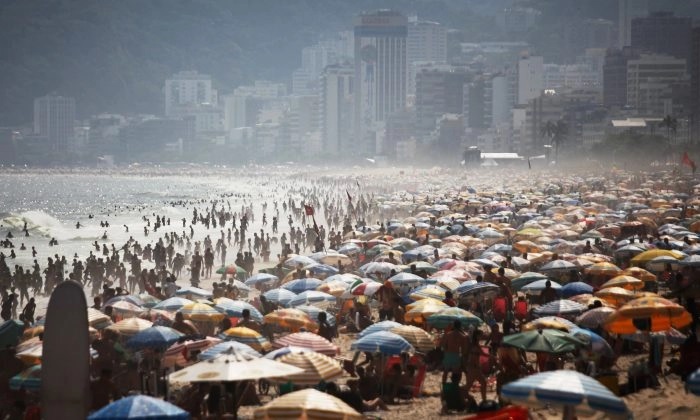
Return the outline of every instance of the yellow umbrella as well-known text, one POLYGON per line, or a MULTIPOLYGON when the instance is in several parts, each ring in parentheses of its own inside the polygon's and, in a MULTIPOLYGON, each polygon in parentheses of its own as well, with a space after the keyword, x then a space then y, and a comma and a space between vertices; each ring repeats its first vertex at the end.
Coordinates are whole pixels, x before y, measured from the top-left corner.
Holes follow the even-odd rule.
POLYGON ((568 299, 576 302, 586 306, 592 305, 595 301, 599 301, 604 306, 608 307, 612 306, 611 304, 601 298, 596 297, 591 294, 583 294, 570 297, 568 299))
POLYGON ((609 280, 599 287, 602 289, 614 287, 618 287, 623 288, 629 290, 638 290, 644 287, 644 282, 632 276, 620 275, 609 280))
POLYGON ((183 315, 185 319, 201 322, 218 322, 227 316, 209 305, 201 303, 191 303, 182 307, 180 311, 183 315))
POLYGON ((289 393, 274 399, 262 407, 255 409, 253 416, 254 419, 268 420, 289 419, 322 420, 362 420, 364 417, 340 399, 312 388, 289 393))
POLYGON ((348 289, 349 285, 342 280, 332 280, 332 281, 319 285, 315 290, 329 294, 336 297, 340 297, 348 289))
POLYGON ((677 259, 683 258, 683 254, 676 251, 671 250, 655 249, 651 249, 643 252, 637 255, 630 261, 633 266, 641 266, 646 264, 655 258, 662 256, 668 256, 677 259))
POLYGON ((513 248, 517 250, 522 253, 540 252, 544 249, 541 246, 529 240, 522 240, 513 244, 513 248))
POLYGON ((416 305, 412 307, 405 313, 404 317, 406 322, 423 322, 431 315, 438 312, 443 309, 449 306, 448 305, 440 301, 433 299, 423 299, 411 305, 416 305), (429 302, 421 305, 417 305, 416 304, 427 301, 429 302))
POLYGON ((640 267, 631 267, 623 270, 622 275, 630 276, 641 280, 645 282, 653 281, 657 281, 657 277, 652 273, 640 267))
MULTIPOLYGON (((506 268, 504 268, 504 277, 509 278, 507 279, 512 280, 523 274, 519 272, 512 269, 506 268)), ((499 268, 495 267, 493 267, 490 271, 494 274, 498 274, 498 272, 499 268)))
POLYGON ((394 333, 402 337, 412 345, 416 351, 423 353, 427 353, 435 348, 435 343, 433 337, 427 332, 421 328, 415 326, 403 325, 390 329, 390 332, 394 333))
POLYGON ((297 367, 303 370, 303 372, 278 378, 273 378, 273 382, 290 382, 296 385, 316 385, 322 381, 330 381, 342 376, 343 370, 340 364, 334 359, 328 356, 315 352, 306 352, 296 353, 292 352, 280 357, 277 361, 297 367))
POLYGON ((621 287, 607 287, 609 288, 604 288, 594 293, 594 297, 595 296, 602 299, 615 306, 619 306, 623 305, 636 297, 633 293, 628 290, 621 287))
POLYGON ((144 319, 138 318, 128 318, 113 324, 106 328, 108 330, 115 331, 121 335, 129 337, 134 335, 141 331, 153 326, 152 322, 144 319))
POLYGON ((586 273, 593 275, 608 276, 613 277, 621 273, 622 271, 620 268, 613 264, 608 262, 599 262, 590 266, 585 269, 586 273))
POLYGON ((436 285, 429 285, 413 292, 409 296, 411 300, 417 301, 422 300, 428 298, 432 298, 438 300, 444 299, 446 290, 436 285))
POLYGON ((314 331, 318 329, 318 325, 313 321, 312 321, 307 313, 297 309, 290 308, 288 309, 282 309, 276 310, 264 316, 264 324, 274 324, 284 328, 295 330, 302 328, 314 331))
POLYGON ((692 317, 683 307, 675 303, 660 297, 643 297, 629 302, 621 307, 613 314, 609 317, 604 326, 609 332, 620 334, 632 334, 641 329, 645 329, 653 332, 658 331, 665 331, 671 328, 680 328, 684 327, 692 322, 692 317))
POLYGON ((265 352, 271 350, 271 345, 268 340, 255 330, 245 327, 236 327, 226 330, 218 337, 227 341, 233 340, 247 345, 260 352, 265 352))

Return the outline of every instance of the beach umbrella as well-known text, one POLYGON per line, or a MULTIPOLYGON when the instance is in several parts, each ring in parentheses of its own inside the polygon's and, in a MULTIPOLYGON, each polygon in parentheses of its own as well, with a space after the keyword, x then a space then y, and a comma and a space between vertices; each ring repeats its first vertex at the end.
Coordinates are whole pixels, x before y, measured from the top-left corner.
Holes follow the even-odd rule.
POLYGON ((542 329, 555 329, 565 331, 567 332, 577 327, 577 325, 568 320, 564 318, 553 316, 548 316, 546 317, 538 318, 523 325, 522 331, 526 331, 542 329))
POLYGON ((388 355, 397 355, 403 352, 414 350, 410 343, 399 335, 386 331, 381 331, 365 335, 351 344, 351 350, 370 352, 374 353, 376 352, 388 355))
POLYGON ((464 282, 459 287, 454 290, 454 293, 460 296, 479 295, 484 297, 491 296, 495 296, 500 290, 499 286, 495 284, 488 282, 464 282))
POLYGON ((114 314, 125 317, 134 316, 144 311, 144 308, 125 300, 115 302, 110 305, 105 305, 105 307, 111 307, 114 314))
POLYGON ((672 270, 680 270, 680 260, 670 256, 660 256, 651 260, 644 265, 649 270, 655 272, 662 272, 667 265, 671 265, 672 270))
POLYGON ((369 281, 363 281, 359 280, 350 287, 350 293, 354 296, 373 296, 383 285, 382 283, 371 280, 369 281))
POLYGON ((223 353, 229 353, 232 351, 239 352, 256 358, 263 357, 260 353, 248 345, 237 341, 224 341, 207 348, 198 355, 197 357, 199 361, 206 361, 217 357, 223 353))
POLYGON ((327 322, 332 326, 336 326, 336 320, 335 316, 331 313, 327 312, 320 308, 316 306, 306 305, 300 305, 293 308, 305 312, 312 321, 317 322, 318 320, 318 316, 320 312, 326 312, 327 322))
POLYGON ((522 253, 542 252, 544 249, 539 245, 529 240, 522 240, 513 244, 513 248, 522 253))
POLYGON ((142 301, 141 307, 142 306, 146 308, 152 308, 156 305, 161 302, 161 300, 147 293, 143 293, 139 295, 138 294, 138 298, 142 301))
POLYGON ((549 280, 538 280, 527 285, 521 288, 521 291, 528 293, 533 293, 538 294, 546 288, 547 282, 550 282, 550 287, 558 291, 563 287, 559 283, 549 280))
POLYGON ((321 280, 313 278, 304 278, 300 279, 296 279, 282 285, 281 288, 285 289, 297 294, 306 291, 316 290, 315 289, 322 284, 321 280))
POLYGON ((339 353, 339 348, 325 338, 310 332, 300 332, 284 336, 278 339, 273 342, 273 348, 279 348, 289 346, 305 348, 309 349, 318 353, 333 357, 339 353))
POLYGON ((286 289, 282 289, 278 288, 279 289, 272 289, 262 294, 268 301, 273 303, 277 303, 283 306, 287 306, 287 305, 297 294, 286 289))
POLYGON ((687 336, 681 333, 676 328, 672 328, 666 331, 648 332, 643 332, 639 331, 633 334, 624 334, 620 336, 621 338, 640 343, 648 343, 653 338, 657 338, 663 340, 671 345, 679 346, 686 342, 687 336))
POLYGON ((603 276, 613 277, 619 275, 622 271, 620 268, 613 264, 608 262, 599 262, 585 268, 585 272, 590 275, 603 276))
POLYGON ((660 297, 644 297, 629 301, 608 318, 604 325, 608 331, 619 334, 633 334, 640 330, 653 332, 658 331, 664 331, 672 328, 682 328, 691 323, 692 319, 691 315, 680 305, 660 297))
POLYGON ((567 273, 572 270, 578 270, 578 267, 574 264, 564 260, 554 260, 540 267, 539 271, 544 273, 551 274, 558 274, 567 273))
POLYGON ((595 379, 578 372, 570 370, 559 370, 530 375, 504 385, 501 392, 502 398, 529 405, 546 405, 564 407, 566 412, 570 412, 569 417, 574 417, 572 411, 584 414, 600 411, 610 415, 621 416, 627 415, 628 411, 624 401, 595 379))
POLYGON ((519 290, 526 285, 539 280, 545 280, 549 278, 545 275, 540 273, 532 272, 526 272, 521 274, 515 278, 511 282, 511 286, 514 291, 518 291, 519 290))
POLYGON ((539 352, 555 354, 571 352, 584 345, 583 342, 566 332, 555 329, 541 329, 526 331, 505 336, 503 340, 503 344, 518 348, 530 352, 539 352))
POLYGON ((322 292, 338 297, 342 296, 349 289, 350 285, 344 281, 339 279, 337 279, 329 282, 325 281, 315 289, 318 291, 322 292))
POLYGON ((17 391, 21 390, 34 391, 39 391, 41 388, 41 365, 34 365, 24 370, 10 379, 9 384, 9 388, 17 391))
POLYGON ((88 416, 88 420, 124 420, 128 419, 133 420, 168 419, 191 419, 190 414, 178 407, 168 402, 161 399, 143 395, 136 395, 122 398, 94 412, 88 416))
POLYGON ((600 290, 601 289, 616 287, 621 288, 629 290, 638 290, 644 288, 644 282, 635 277, 624 275, 619 275, 609 280, 600 286, 600 290))
POLYGON ((245 280, 244 284, 249 286, 253 286, 259 284, 275 283, 279 281, 279 278, 277 276, 267 273, 257 273, 250 277, 245 280))
POLYGON ((581 282, 573 282, 565 285, 560 289, 560 293, 563 298, 571 298, 569 297, 585 294, 591 294, 593 291, 593 287, 587 283, 581 282))
POLYGON ((12 347, 17 345, 24 332, 24 325, 21 321, 15 320, 8 320, 0 324, 0 348, 12 347))
POLYGON ((213 337, 207 337, 203 339, 179 341, 171 346, 164 352, 163 357, 162 366, 170 368, 180 366, 180 367, 189 365, 194 362, 193 358, 191 356, 193 352, 200 352, 222 342, 220 339, 213 337))
POLYGON ((194 321, 201 322, 218 322, 227 316, 210 305, 199 303, 192 303, 182 307, 179 312, 183 314, 184 318, 194 321))
POLYGON ((677 261, 679 259, 683 257, 683 253, 677 251, 660 249, 652 249, 643 252, 637 255, 630 260, 630 263, 634 266, 644 266, 650 262, 654 259, 660 257, 668 257, 672 258, 677 261))
POLYGON ((339 252, 334 254, 329 253, 329 254, 323 256, 320 260, 321 263, 335 266, 339 264, 339 263, 345 266, 352 264, 352 259, 343 253, 339 252))
POLYGON ((541 317, 550 315, 563 316, 572 316, 577 315, 587 310, 587 307, 571 300, 562 299, 553 301, 534 309, 533 314, 537 317, 541 317))
POLYGON ((612 314, 616 312, 616 310, 612 308, 608 307, 599 307, 588 310, 576 318, 576 323, 581 326, 586 328, 595 329, 600 327, 612 314))
POLYGON ((598 355, 603 355, 609 357, 615 356, 613 350, 605 339, 599 335, 589 330, 576 327, 578 328, 572 328, 569 332, 572 336, 587 344, 592 352, 598 355))
POLYGON ((427 353, 435 348, 436 346, 432 336, 423 329, 415 326, 406 325, 402 325, 390 329, 389 331, 400 336, 410 343, 416 351, 423 353, 427 353))
POLYGON ((174 313, 170 311, 155 309, 150 309, 139 314, 139 318, 149 320, 153 322, 154 326, 171 326, 174 321, 175 317, 174 313))
POLYGON ((302 373, 301 369, 291 365, 264 358, 257 357, 247 352, 243 352, 235 349, 231 349, 221 353, 217 356, 205 361, 200 362, 168 375, 168 381, 172 383, 217 382, 233 382, 266 378, 302 373))
POLYGON ((292 299, 288 302, 288 306, 293 307, 303 305, 323 305, 327 306, 336 302, 336 297, 332 295, 322 292, 314 290, 308 290, 299 294, 292 299))
POLYGON ((118 333, 123 336, 129 337, 133 336, 142 331, 152 327, 153 323, 150 321, 139 318, 129 318, 116 322, 105 329, 109 330, 114 331, 118 333))
POLYGON ((339 274, 339 269, 335 267, 325 264, 321 264, 316 263, 305 266, 303 269, 308 271, 314 274, 312 275, 325 277, 337 274, 339 274))
POLYGON ((357 337, 360 338, 373 333, 383 331, 389 331, 394 328, 401 326, 403 324, 393 321, 389 320, 385 320, 373 324, 358 333, 357 337))
POLYGON ((621 275, 631 276, 641 280, 645 282, 652 281, 657 281, 656 275, 640 267, 630 267, 622 271, 621 275))
POLYGON ((253 416, 254 419, 266 420, 287 419, 328 420, 360 420, 365 417, 356 411, 340 399, 312 388, 302 390, 289 393, 274 399, 262 407, 255 409, 253 416))
POLYGON ((271 324, 278 325, 279 327, 297 330, 301 328, 305 328, 309 330, 314 330, 318 329, 318 324, 310 318, 308 314, 300 310, 291 308, 289 309, 278 309, 264 316, 263 321, 266 324, 271 324))
POLYGON ((186 287, 181 287, 175 292, 175 296, 192 296, 196 298, 205 298, 207 299, 213 296, 212 292, 207 290, 192 286, 184 286, 186 287))
POLYGON ((686 383, 686 389, 695 395, 700 396, 700 368, 688 376, 686 383))
POLYGON ((154 309, 169 311, 175 312, 179 310, 186 305, 194 303, 193 301, 185 298, 179 297, 171 297, 156 304, 153 308, 154 309))
POLYGON ((415 289, 410 293, 409 298, 415 301, 427 298, 431 298, 441 300, 445 298, 445 294, 446 290, 440 286, 434 285, 425 285, 427 286, 422 286, 415 289))
POLYGON ((140 297, 133 295, 119 295, 110 299, 104 303, 103 307, 111 306, 116 303, 122 301, 128 302, 132 304, 140 307, 144 306, 144 301, 140 297))
POLYGON ((222 332, 218 337, 226 341, 236 341, 247 345, 259 352, 267 351, 271 349, 271 345, 267 339, 258 332, 252 329, 245 327, 234 327, 222 332))
POLYGON ((239 276, 243 277, 248 273, 243 268, 238 266, 235 264, 228 264, 230 265, 220 267, 216 270, 216 274, 223 274, 235 276, 239 276))
POLYGON ((415 302, 406 306, 406 311, 404 315, 405 322, 411 322, 422 323, 426 321, 428 317, 450 306, 441 301, 431 298, 427 298, 415 302))
POLYGON ((405 272, 401 272, 393 276, 388 279, 395 288, 404 286, 409 287, 414 287, 425 284, 435 283, 435 279, 425 279, 415 274, 405 272))
POLYGON ((287 354, 292 353, 297 353, 312 352, 312 350, 300 347, 293 346, 289 346, 270 351, 263 356, 268 359, 275 360, 287 354))
POLYGON ((103 329, 112 324, 111 318, 98 310, 88 306, 87 311, 88 324, 92 327, 99 330, 103 329))
POLYGON ((343 373, 343 369, 339 362, 332 358, 323 354, 312 351, 307 352, 291 352, 276 359, 279 362, 294 366, 300 368, 303 372, 270 379, 274 382, 290 382, 295 385, 301 386, 308 385, 316 385, 323 381, 331 381, 340 377, 343 373))
POLYGON ((680 261, 680 265, 682 266, 689 267, 700 267, 700 255, 691 255, 687 257, 680 261))
POLYGON ((130 338, 125 344, 129 348, 135 350, 153 349, 154 350, 164 350, 177 341, 183 336, 183 334, 169 327, 155 326, 140 331, 130 338))
POLYGON ((242 311, 248 308, 251 318, 258 322, 263 322, 263 316, 259 311, 259 310, 249 303, 241 300, 234 300, 226 298, 218 298, 214 307, 215 309, 229 317, 243 318, 242 311))
POLYGON ((303 267, 316 263, 313 259, 309 257, 300 255, 291 255, 288 259, 284 261, 283 265, 288 268, 296 268, 300 266, 303 267))
POLYGON ((635 298, 634 294, 628 290, 620 287, 606 287, 608 288, 603 288, 598 291, 594 293, 594 296, 602 299, 614 306, 620 306, 635 298))
POLYGON ((366 264, 359 268, 360 272, 368 276, 376 276, 376 274, 379 274, 385 278, 387 278, 392 271, 398 272, 402 271, 400 267, 394 264, 386 262, 371 262, 366 264))
POLYGON ((462 327, 471 326, 475 326, 477 327, 483 324, 482 320, 470 312, 456 307, 447 307, 427 317, 427 323, 431 326, 440 329, 444 329, 453 325, 454 321, 460 321, 462 327))

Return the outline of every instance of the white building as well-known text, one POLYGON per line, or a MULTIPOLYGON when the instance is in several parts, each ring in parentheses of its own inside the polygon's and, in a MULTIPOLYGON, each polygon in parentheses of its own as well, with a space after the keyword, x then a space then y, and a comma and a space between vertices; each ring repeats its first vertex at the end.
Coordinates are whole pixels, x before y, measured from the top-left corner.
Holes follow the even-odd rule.
POLYGON ((568 65, 544 64, 544 89, 602 89, 602 74, 596 69, 586 64, 574 64, 568 65))
POLYGON ((322 78, 322 90, 320 102, 321 116, 321 129, 322 149, 325 154, 334 155, 349 152, 352 148, 353 138, 354 116, 353 90, 354 86, 354 69, 349 66, 328 66, 322 78))
POLYGON ((34 117, 33 122, 34 130, 34 134, 47 138, 54 151, 61 152, 66 152, 73 140, 75 133, 75 99, 71 97, 65 97, 52 94, 46 96, 34 99, 34 117))
POLYGON ((217 105, 218 100, 216 90, 212 88, 212 80, 209 75, 201 74, 196 71, 181 71, 165 81, 164 93, 165 99, 165 116, 171 118, 176 118, 189 115, 193 109, 205 104, 210 105, 217 105))
POLYGON ((680 88, 690 82, 686 70, 686 61, 669 56, 657 55, 641 55, 638 59, 627 60, 627 105, 635 109, 643 116, 654 116, 679 115, 679 108, 683 106, 675 100, 677 96, 674 90, 680 88))
POLYGON ((408 77, 408 94, 415 92, 415 64, 420 63, 447 63, 447 29, 437 22, 423 21, 411 21, 408 25, 407 39, 406 44, 406 54, 408 77))
POLYGON ((544 88, 544 65, 542 56, 523 56, 518 60, 517 71, 517 104, 522 105, 526 104, 531 100, 540 96, 544 88))

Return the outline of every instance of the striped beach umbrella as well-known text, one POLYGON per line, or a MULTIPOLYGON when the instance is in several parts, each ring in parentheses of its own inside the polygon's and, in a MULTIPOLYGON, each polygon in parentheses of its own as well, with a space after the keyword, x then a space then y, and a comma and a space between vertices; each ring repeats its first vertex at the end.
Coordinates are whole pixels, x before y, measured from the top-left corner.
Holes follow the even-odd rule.
POLYGON ((403 352, 413 350, 413 348, 409 342, 399 335, 386 331, 381 331, 366 335, 351 344, 351 349, 354 350, 374 353, 376 352, 388 355, 397 355, 403 352))
POLYGON ((290 353, 275 359, 279 362, 294 366, 303 370, 303 372, 282 377, 271 379, 275 382, 290 382, 296 385, 315 385, 322 381, 330 381, 339 378, 343 373, 343 369, 339 362, 334 359, 323 354, 311 351, 311 352, 290 353))
POLYGON ((169 327, 155 326, 139 332, 133 336, 126 342, 126 346, 131 349, 136 350, 152 349, 155 350, 164 350, 177 341, 183 336, 183 334, 169 327))
POLYGON ((394 328, 401 326, 403 324, 393 321, 389 320, 385 320, 373 324, 361 331, 360 332, 357 337, 360 338, 373 333, 383 331, 389 331, 394 328))
POLYGON ((89 307, 87 309, 88 325, 99 330, 103 329, 112 324, 110 317, 96 309, 89 307))
POLYGON ((641 280, 632 276, 624 275, 619 275, 609 280, 600 286, 600 289, 604 289, 608 288, 617 287, 629 290, 638 290, 644 288, 644 281, 641 280))
POLYGON ((279 278, 277 276, 267 273, 258 273, 250 277, 245 280, 245 284, 249 286, 254 286, 258 284, 274 283, 279 281, 279 278))
POLYGON ((160 302, 153 307, 153 309, 163 310, 175 312, 181 309, 183 306, 194 303, 193 301, 185 298, 179 297, 172 297, 167 299, 160 302))
POLYGON ((427 317, 427 323, 431 326, 440 329, 444 329, 453 325, 454 321, 460 321, 462 327, 464 327, 472 325, 477 327, 483 324, 483 321, 475 315, 468 311, 455 307, 447 307, 427 317))
POLYGON ((117 322, 113 324, 106 328, 108 330, 114 331, 125 337, 129 337, 133 336, 142 331, 152 327, 153 323, 147 320, 139 318, 128 318, 117 322))
POLYGON ((521 349, 530 352, 538 352, 556 354, 571 352, 583 346, 585 344, 566 332, 555 329, 540 329, 525 331, 505 336, 503 340, 503 344, 521 349))
POLYGON ((325 338, 310 332, 300 332, 287 335, 278 339, 273 342, 273 347, 278 348, 289 346, 292 346, 306 348, 325 355, 333 357, 339 353, 339 348, 325 338))
POLYGON ((249 303, 241 300, 234 300, 224 297, 216 299, 214 308, 227 316, 231 317, 242 318, 242 313, 244 309, 248 309, 250 313, 251 318, 258 322, 263 322, 263 316, 259 311, 259 310, 249 303))
POLYGON ((161 399, 143 395, 124 397, 112 403, 91 414, 88 418, 89 420, 138 419, 162 419, 185 420, 190 419, 190 414, 178 407, 168 402, 161 399))
POLYGON ((321 280, 314 278, 304 278, 300 279, 293 280, 282 285, 280 288, 285 289, 297 294, 301 293, 305 291, 314 290, 323 283, 321 280))
POLYGON ((182 307, 179 311, 183 314, 184 318, 194 321, 201 322, 218 322, 227 316, 213 307, 202 303, 192 303, 182 307))
POLYGON ((268 291, 263 294, 267 301, 274 303, 277 303, 283 306, 287 306, 287 305, 297 294, 286 289, 278 288, 276 289, 272 289, 268 291))
POLYGON ((147 293, 143 293, 143 294, 138 295, 138 297, 142 302, 142 306, 146 308, 151 308, 161 302, 161 300, 147 293))
POLYGON ((182 342, 178 342, 169 347, 165 352, 163 356, 163 367, 167 367, 169 368, 177 366, 184 367, 197 361, 192 359, 192 354, 196 352, 200 352, 213 346, 218 343, 221 343, 221 339, 214 337, 205 337, 207 338, 196 340, 187 340, 182 342))
POLYGON ((14 376, 10 379, 9 384, 10 389, 17 390, 38 391, 41 387, 41 365, 34 365, 14 376))
POLYGON ((601 307, 597 308, 594 308, 583 313, 583 314, 576 318, 576 323, 581 326, 587 328, 595 329, 600 327, 612 314, 616 312, 615 308, 605 307, 601 307))
POLYGON ((184 297, 191 297, 192 299, 203 298, 210 298, 214 295, 212 292, 207 290, 192 286, 184 286, 186 287, 181 287, 175 292, 175 296, 184 297))
POLYGON ((264 420, 283 419, 317 419, 340 420, 360 420, 365 417, 340 399, 323 392, 310 388, 286 394, 274 399, 262 407, 255 409, 253 416, 254 419, 264 420))
POLYGON ((288 306, 293 307, 303 305, 317 305, 323 307, 327 307, 332 304, 336 303, 336 297, 327 293, 322 292, 314 290, 308 290, 300 293, 288 302, 288 306))
POLYGON ((393 328, 389 331, 402 337, 412 345, 416 351, 423 353, 427 353, 436 347, 433 337, 427 332, 421 328, 414 326, 404 325, 393 328))
POLYGON ((263 356, 260 353, 248 345, 237 341, 225 341, 207 348, 197 356, 198 360, 203 361, 212 359, 224 353, 234 351, 243 353, 258 358, 263 356))
POLYGON ((583 414, 589 414, 599 411, 612 415, 623 416, 627 414, 628 410, 623 400, 615 395, 607 388, 595 379, 578 372, 570 370, 559 370, 534 374, 504 385, 501 392, 503 398, 532 406, 548 405, 562 407, 569 411, 579 412, 583 414))
POLYGON ((227 330, 220 334, 219 333, 219 338, 228 341, 233 340, 247 345, 259 352, 267 351, 271 349, 271 345, 268 340, 256 331, 246 327, 235 327, 227 330))
POLYGON ((111 306, 117 302, 125 301, 140 307, 144 306, 144 301, 140 297, 133 295, 119 295, 112 298, 105 302, 103 306, 111 306))
POLYGON ((282 309, 276 310, 264 316, 263 321, 266 324, 273 324, 285 328, 294 330, 298 330, 301 328, 305 328, 309 330, 314 330, 318 329, 317 323, 310 318, 308 314, 303 311, 292 308, 287 309, 282 309))
POLYGON ((114 314, 116 314, 125 317, 130 317, 136 316, 140 313, 144 311, 145 308, 125 300, 117 301, 109 305, 105 305, 105 307, 111 307, 114 314))
POLYGON ((550 316, 552 315, 557 316, 575 316, 580 314, 588 309, 587 307, 571 300, 563 299, 550 302, 533 310, 533 314, 537 317, 550 316))

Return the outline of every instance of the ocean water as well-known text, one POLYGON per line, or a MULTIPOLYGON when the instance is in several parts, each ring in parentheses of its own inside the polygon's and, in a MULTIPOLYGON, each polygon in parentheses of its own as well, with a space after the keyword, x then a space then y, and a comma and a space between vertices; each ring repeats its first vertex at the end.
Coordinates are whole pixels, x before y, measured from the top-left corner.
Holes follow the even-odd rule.
MULTIPOLYGON (((0 238, 4 240, 9 232, 13 232, 16 258, 7 260, 9 265, 20 264, 26 269, 33 263, 32 246, 38 251, 37 259, 43 269, 47 258, 56 254, 66 256, 70 262, 75 253, 83 259, 94 249, 93 243, 120 246, 132 237, 143 244, 154 242, 166 232, 188 233, 194 207, 205 213, 212 200, 231 204, 231 210, 240 213, 242 205, 252 206, 258 217, 252 225, 252 233, 261 229, 262 202, 268 202, 267 220, 272 220, 272 200, 282 200, 290 195, 290 188, 299 186, 299 180, 293 184, 277 178, 258 176, 242 176, 238 173, 226 174, 171 175, 163 176, 94 173, 87 171, 75 173, 29 172, 15 173, 0 173, 0 238), (153 233, 152 229, 157 214, 171 219, 171 224, 153 233), (144 236, 145 216, 152 220, 149 237, 144 236), (30 237, 25 237, 22 229, 26 221, 30 237), (54 237, 60 245, 51 247, 47 244, 54 237), (107 229, 100 226, 100 221, 108 221, 110 225, 107 229), (187 218, 187 229, 182 228, 182 218, 187 218), (25 252, 19 249, 22 242, 26 247, 25 252), (108 239, 102 241, 102 236, 106 231, 108 239), (76 230, 77 221, 83 226, 76 230)), ((220 235, 220 228, 207 230, 200 224, 196 224, 194 240, 202 240, 208 233, 215 242, 220 235)), ((0 248, 7 257, 11 249, 0 248)), ((235 259, 235 252, 228 251, 231 260, 235 259)), ((280 229, 286 228, 285 223, 280 223, 280 229)))

